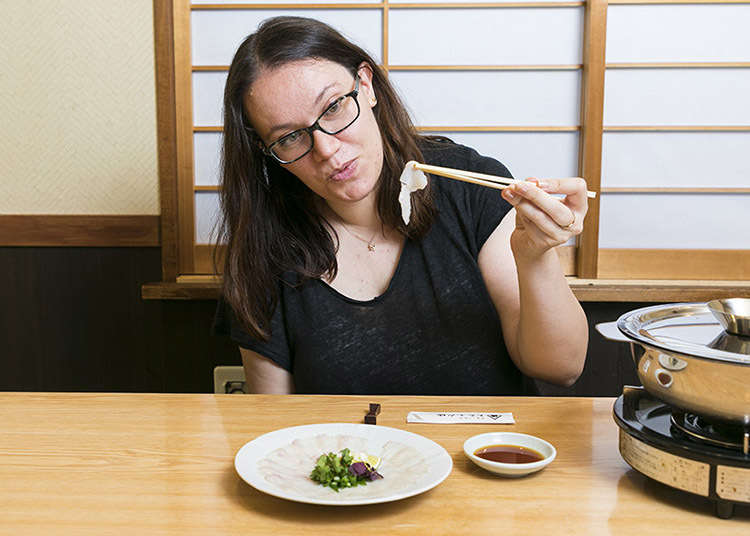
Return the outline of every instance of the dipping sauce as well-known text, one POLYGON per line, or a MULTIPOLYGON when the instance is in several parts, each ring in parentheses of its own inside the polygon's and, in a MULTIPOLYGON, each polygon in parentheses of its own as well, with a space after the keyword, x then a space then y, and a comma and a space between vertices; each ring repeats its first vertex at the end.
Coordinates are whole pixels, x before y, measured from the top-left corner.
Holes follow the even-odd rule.
POLYGON ((497 462, 519 464, 536 462, 544 459, 544 456, 535 450, 526 447, 514 445, 491 445, 477 449, 473 454, 487 460, 497 462))

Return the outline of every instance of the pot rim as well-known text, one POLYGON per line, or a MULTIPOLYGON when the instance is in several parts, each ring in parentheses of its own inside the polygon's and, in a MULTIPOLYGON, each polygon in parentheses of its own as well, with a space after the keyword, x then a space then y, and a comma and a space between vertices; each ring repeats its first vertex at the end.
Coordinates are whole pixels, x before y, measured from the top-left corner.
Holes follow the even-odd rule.
POLYGON ((665 351, 715 361, 727 362, 733 364, 750 366, 750 355, 741 354, 719 349, 688 341, 666 341, 649 334, 648 326, 660 321, 668 320, 674 318, 683 318, 693 315, 707 313, 716 325, 720 326, 719 322, 714 320, 705 302, 691 302, 689 303, 672 303, 645 307, 626 312, 617 319, 617 328, 632 342, 636 342, 642 345, 656 348, 665 351))

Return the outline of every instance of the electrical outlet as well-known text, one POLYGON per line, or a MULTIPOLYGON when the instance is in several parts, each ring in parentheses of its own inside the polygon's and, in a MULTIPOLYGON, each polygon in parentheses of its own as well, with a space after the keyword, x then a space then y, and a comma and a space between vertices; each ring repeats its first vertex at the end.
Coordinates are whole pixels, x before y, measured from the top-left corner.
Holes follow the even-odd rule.
POLYGON ((245 379, 244 368, 241 366, 218 366, 214 368, 214 393, 219 394, 247 394, 245 379))

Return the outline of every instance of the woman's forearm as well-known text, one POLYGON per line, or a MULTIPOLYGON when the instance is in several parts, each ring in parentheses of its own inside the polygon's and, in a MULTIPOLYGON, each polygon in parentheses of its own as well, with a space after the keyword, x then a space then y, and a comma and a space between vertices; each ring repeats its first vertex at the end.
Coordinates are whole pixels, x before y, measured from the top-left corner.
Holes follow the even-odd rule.
POLYGON ((561 270, 556 250, 552 249, 533 259, 526 259, 522 256, 516 256, 519 289, 520 309, 516 343, 520 368, 527 375, 561 385, 570 385, 579 377, 584 365, 588 340, 588 326, 586 317, 579 303, 573 294, 561 270))

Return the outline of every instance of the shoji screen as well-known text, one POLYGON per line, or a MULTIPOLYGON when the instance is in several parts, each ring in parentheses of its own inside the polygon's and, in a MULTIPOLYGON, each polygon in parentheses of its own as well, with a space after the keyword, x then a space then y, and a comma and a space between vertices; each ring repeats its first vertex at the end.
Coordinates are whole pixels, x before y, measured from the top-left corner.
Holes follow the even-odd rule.
POLYGON ((237 45, 267 17, 284 14, 308 16, 328 22, 368 50, 380 63, 404 99, 419 131, 449 136, 505 163, 517 178, 583 176, 602 194, 592 202, 576 255, 572 244, 560 249, 567 273, 583 277, 665 279, 750 279, 750 220, 743 211, 750 205, 750 169, 746 155, 750 145, 750 0, 733 0, 723 3, 712 0, 593 0, 589 2, 437 3, 424 1, 367 3, 355 0, 327 3, 265 4, 174 0, 175 85, 177 124, 179 274, 211 273, 209 254, 217 208, 218 151, 221 137, 221 95, 228 65, 237 45))
POLYGON ((606 64, 601 208, 599 232, 599 277, 675 277, 714 279, 750 277, 748 250, 750 246, 750 161, 747 157, 750 146, 750 4, 687 4, 609 5, 607 20, 606 64))
MULTIPOLYGON (((182 131, 190 136, 182 142, 184 175, 179 184, 191 194, 181 198, 181 215, 193 215, 181 220, 181 244, 194 255, 181 255, 182 273, 210 273, 209 251, 218 207, 217 194, 222 97, 227 67, 237 46, 263 19, 277 15, 296 15, 312 17, 327 22, 368 50, 386 71, 405 102, 420 132, 442 134, 501 160, 516 177, 542 176, 555 177, 578 175, 583 9, 581 2, 537 2, 478 4, 465 2, 442 3, 368 3, 353 1, 321 4, 239 4, 193 1, 181 29, 189 42, 189 76, 189 91, 184 91, 182 101, 188 102, 192 118, 182 131)), ((572 270, 572 251, 566 256, 568 271, 572 270)))

